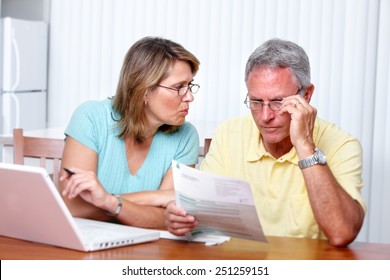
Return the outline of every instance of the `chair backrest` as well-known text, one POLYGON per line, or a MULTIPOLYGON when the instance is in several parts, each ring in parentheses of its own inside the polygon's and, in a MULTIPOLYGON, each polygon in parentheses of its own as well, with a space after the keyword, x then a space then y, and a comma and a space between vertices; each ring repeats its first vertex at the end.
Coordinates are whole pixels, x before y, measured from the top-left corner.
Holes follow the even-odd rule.
POLYGON ((61 139, 55 139, 24 136, 23 129, 18 128, 13 130, 14 156, 14 163, 24 165, 24 158, 36 158, 40 160, 39 165, 44 168, 48 168, 46 167, 47 160, 52 160, 53 171, 53 181, 56 186, 59 187, 59 180, 60 162, 62 158, 63 148, 64 150, 65 141, 61 139))
POLYGON ((212 138, 205 138, 204 143, 204 151, 203 156, 205 157, 209 150, 210 145, 212 140, 212 138))

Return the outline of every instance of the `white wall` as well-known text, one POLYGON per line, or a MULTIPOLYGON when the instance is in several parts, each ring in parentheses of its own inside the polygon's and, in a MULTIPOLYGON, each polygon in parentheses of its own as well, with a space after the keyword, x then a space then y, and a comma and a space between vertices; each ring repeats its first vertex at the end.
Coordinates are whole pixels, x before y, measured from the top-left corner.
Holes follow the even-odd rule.
POLYGON ((390 61, 389 57, 390 37, 390 0, 163 0, 66 0, 51 0, 51 9, 49 87, 49 126, 65 126, 77 104, 89 99, 100 99, 114 95, 123 56, 132 43, 144 36, 161 36, 177 41, 193 52, 202 62, 200 72, 194 80, 202 86, 191 107, 188 119, 198 127, 201 138, 212 136, 214 127, 223 120, 234 116, 248 113, 243 103, 246 92, 244 81, 244 70, 246 59, 255 48, 269 38, 278 37, 295 41, 304 47, 310 57, 312 65, 312 80, 316 87, 312 103, 318 108, 319 116, 334 122, 361 140, 364 152, 364 175, 365 187, 363 193, 368 206, 367 218, 358 240, 390 243, 390 203, 390 194, 386 182, 390 182, 390 161, 390 150, 385 144, 389 142, 390 120, 388 109, 390 105, 389 96, 390 61))

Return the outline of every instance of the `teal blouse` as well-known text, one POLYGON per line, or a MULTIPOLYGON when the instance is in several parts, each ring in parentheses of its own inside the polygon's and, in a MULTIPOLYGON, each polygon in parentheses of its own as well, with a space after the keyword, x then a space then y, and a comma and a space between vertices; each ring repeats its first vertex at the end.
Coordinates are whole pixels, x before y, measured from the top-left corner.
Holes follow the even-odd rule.
POLYGON ((145 160, 140 168, 134 176, 129 172, 124 141, 117 136, 120 130, 116 123, 119 117, 112 107, 112 100, 108 99, 100 101, 89 101, 80 105, 75 111, 64 133, 73 138, 82 144, 97 152, 98 156, 98 164, 97 177, 101 183, 108 192, 118 194, 160 189, 159 187, 165 174, 170 167, 173 159, 187 165, 197 164, 198 160, 199 137, 196 129, 191 123, 185 122, 176 132, 169 134, 159 131, 155 135, 145 160))

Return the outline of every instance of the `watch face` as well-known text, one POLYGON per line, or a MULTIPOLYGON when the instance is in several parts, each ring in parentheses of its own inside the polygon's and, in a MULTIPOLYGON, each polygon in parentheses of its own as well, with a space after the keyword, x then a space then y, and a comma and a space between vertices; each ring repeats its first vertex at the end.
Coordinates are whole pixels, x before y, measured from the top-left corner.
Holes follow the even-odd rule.
POLYGON ((316 148, 315 150, 315 154, 318 162, 320 164, 325 164, 326 162, 326 157, 322 151, 320 149, 316 148))

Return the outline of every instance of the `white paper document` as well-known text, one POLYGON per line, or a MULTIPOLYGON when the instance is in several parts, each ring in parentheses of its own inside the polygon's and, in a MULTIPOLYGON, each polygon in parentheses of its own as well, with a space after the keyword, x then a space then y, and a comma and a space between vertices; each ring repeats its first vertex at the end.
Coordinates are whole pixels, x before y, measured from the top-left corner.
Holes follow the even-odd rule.
POLYGON ((197 219, 199 223, 197 227, 193 230, 190 237, 194 238, 198 235, 205 234, 225 235, 235 237, 260 241, 267 242, 262 229, 256 210, 251 189, 248 182, 238 179, 215 175, 192 168, 173 160, 172 165, 176 198, 176 204, 197 219))
MULTIPOLYGON (((191 239, 192 242, 199 242, 203 243, 207 246, 212 246, 219 245, 230 240, 230 237, 226 236, 214 235, 209 235, 203 234, 205 235, 198 235, 192 238, 191 239)), ((188 240, 186 236, 178 236, 174 235, 167 231, 159 231, 160 235, 160 238, 175 240, 189 241, 188 240)))

